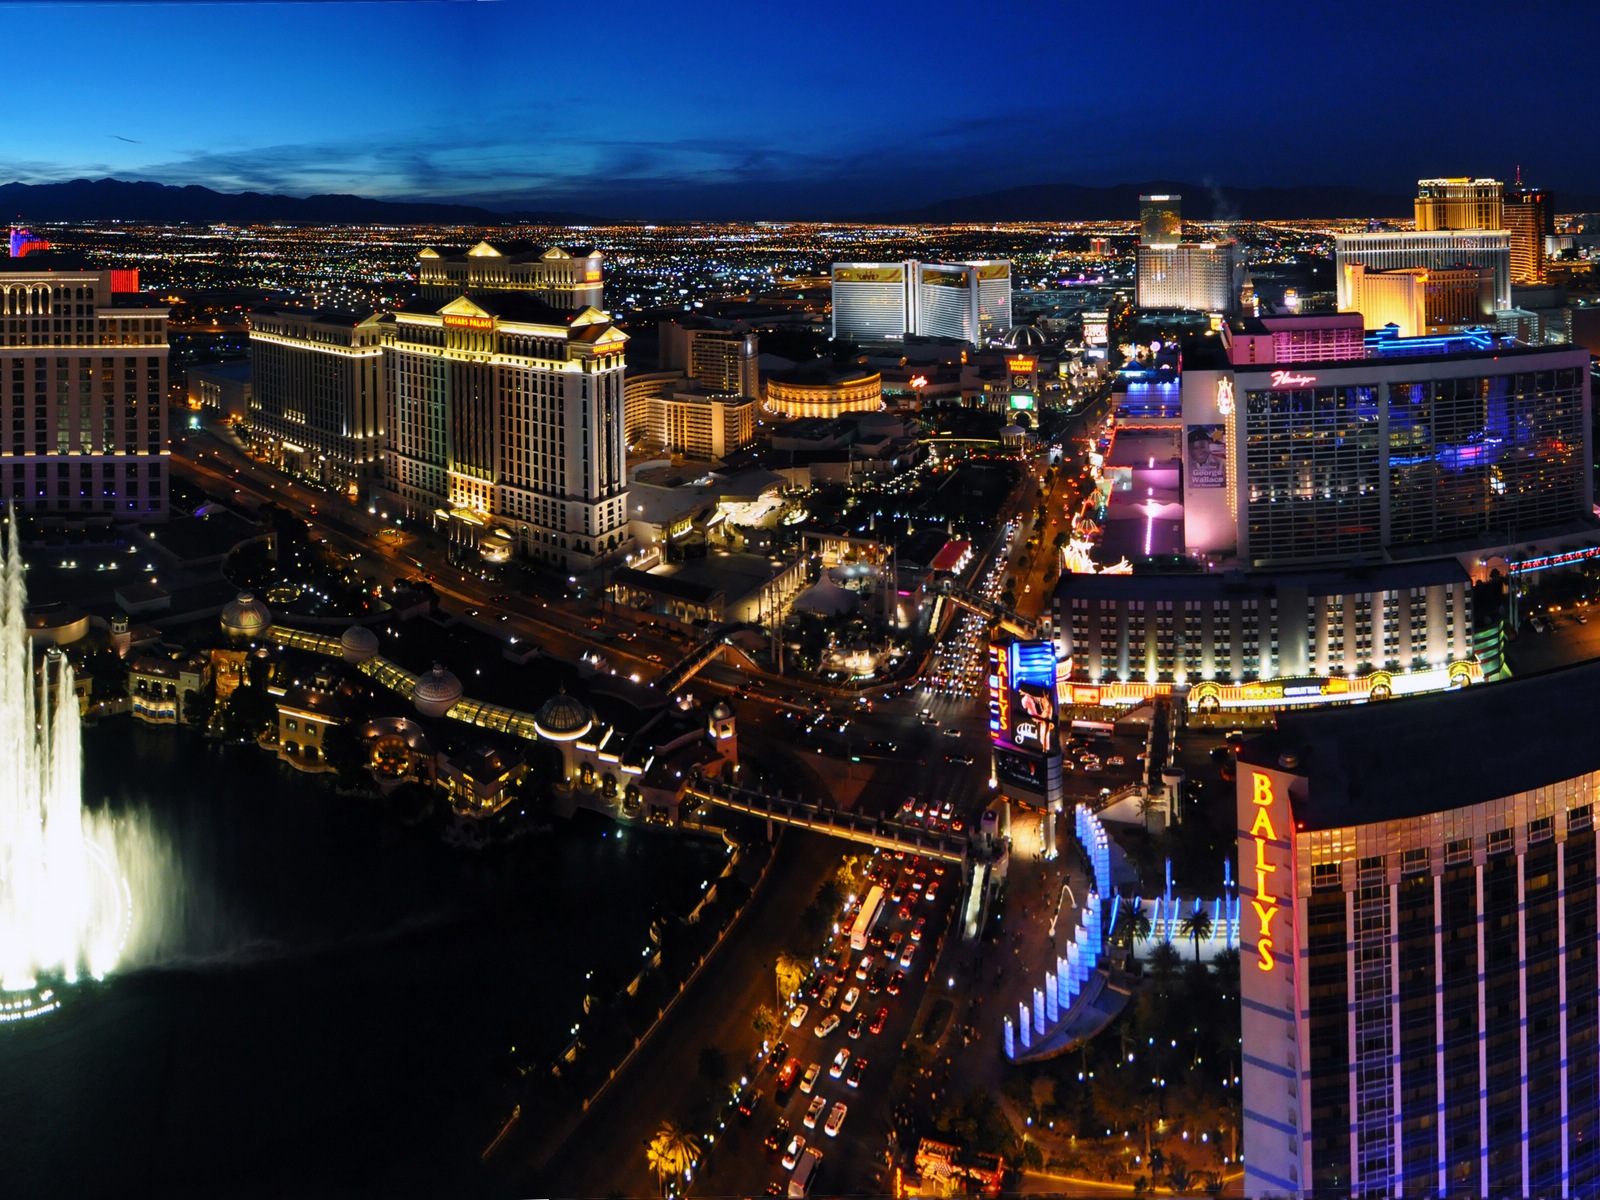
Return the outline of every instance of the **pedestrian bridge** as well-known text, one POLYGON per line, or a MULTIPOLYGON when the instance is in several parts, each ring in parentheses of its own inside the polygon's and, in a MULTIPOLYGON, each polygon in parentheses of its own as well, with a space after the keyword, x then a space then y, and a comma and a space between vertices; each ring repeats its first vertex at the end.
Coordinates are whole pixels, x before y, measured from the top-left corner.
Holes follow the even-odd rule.
POLYGON ((885 850, 906 852, 961 865, 964 874, 971 854, 967 837, 913 828, 868 815, 820 807, 814 803, 730 785, 710 779, 690 779, 684 790, 682 800, 696 801, 759 817, 775 823, 808 829, 885 850))
POLYGON ((944 592, 953 603, 997 623, 1025 640, 1032 640, 1038 637, 1039 630, 1038 622, 1024 617, 999 603, 969 589, 950 585, 944 592))
POLYGON ((726 634, 736 627, 730 624, 715 627, 690 649, 686 655, 652 683, 661 693, 669 695, 674 693, 691 679, 702 669, 716 659, 726 645, 726 634))

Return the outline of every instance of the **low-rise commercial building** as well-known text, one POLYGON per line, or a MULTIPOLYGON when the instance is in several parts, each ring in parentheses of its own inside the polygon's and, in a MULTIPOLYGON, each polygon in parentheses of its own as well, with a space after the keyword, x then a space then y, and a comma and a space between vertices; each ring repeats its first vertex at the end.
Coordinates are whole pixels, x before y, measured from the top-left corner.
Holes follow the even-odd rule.
POLYGON ((765 386, 765 408, 777 416, 792 418, 813 417, 836 418, 846 413, 875 411, 883 405, 882 375, 876 370, 853 367, 840 368, 810 366, 769 374, 765 386))

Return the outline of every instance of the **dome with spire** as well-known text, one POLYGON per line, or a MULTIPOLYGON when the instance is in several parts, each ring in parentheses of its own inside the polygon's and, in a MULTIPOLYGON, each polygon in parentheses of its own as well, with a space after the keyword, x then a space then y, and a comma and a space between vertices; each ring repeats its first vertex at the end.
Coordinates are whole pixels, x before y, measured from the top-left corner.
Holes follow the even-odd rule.
POLYGON ((593 724, 593 716, 588 707, 580 700, 566 693, 563 687, 536 711, 534 718, 535 729, 541 737, 554 741, 572 741, 588 732, 593 724))
POLYGON ((272 623, 271 611, 249 591, 238 593, 235 600, 226 605, 222 610, 220 619, 223 632, 235 639, 249 640, 261 635, 272 623))
POLYGON ((1012 351, 1041 351, 1047 346, 1047 340, 1043 332, 1034 326, 1014 326, 1006 331, 1001 340, 1001 345, 1006 349, 1012 351))
POLYGON ((453 705, 461 699, 464 691, 462 684, 456 676, 439 664, 435 664, 430 671, 422 675, 413 692, 413 704, 421 715, 432 717, 443 717, 453 705))

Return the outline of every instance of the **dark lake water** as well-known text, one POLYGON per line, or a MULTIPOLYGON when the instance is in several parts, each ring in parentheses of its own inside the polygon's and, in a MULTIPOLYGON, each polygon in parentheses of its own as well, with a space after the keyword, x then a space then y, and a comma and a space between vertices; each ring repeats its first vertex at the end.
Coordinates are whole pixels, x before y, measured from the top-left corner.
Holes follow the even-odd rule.
POLYGON ((586 813, 546 834, 483 853, 453 848, 428 831, 404 827, 374 802, 336 796, 320 778, 295 775, 252 748, 219 748, 189 734, 115 720, 85 732, 85 802, 135 815, 164 852, 149 858, 166 910, 158 948, 44 1020, 0 1028, 0 1176, 13 1196, 124 1194, 470 1196, 494 1194, 478 1157, 511 1109, 511 1055, 546 1062, 579 1018, 586 971, 607 964, 622 978, 640 961, 655 906, 682 913, 722 863, 721 845, 617 828, 586 813))

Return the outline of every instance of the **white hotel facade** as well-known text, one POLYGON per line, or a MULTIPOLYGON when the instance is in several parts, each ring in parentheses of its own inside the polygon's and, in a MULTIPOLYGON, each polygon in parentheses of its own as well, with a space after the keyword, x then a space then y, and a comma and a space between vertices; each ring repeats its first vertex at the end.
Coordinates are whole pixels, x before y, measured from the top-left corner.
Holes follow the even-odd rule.
POLYGON ((899 341, 909 336, 955 339, 976 346, 991 333, 1011 326, 1011 262, 992 260, 945 264, 909 260, 898 263, 834 263, 832 270, 833 338, 839 340, 872 343, 899 341))

